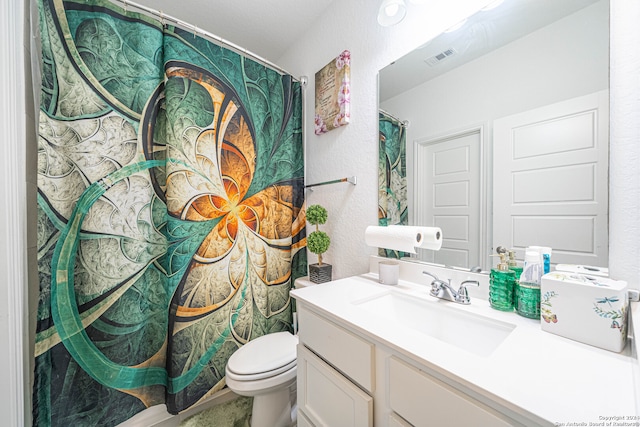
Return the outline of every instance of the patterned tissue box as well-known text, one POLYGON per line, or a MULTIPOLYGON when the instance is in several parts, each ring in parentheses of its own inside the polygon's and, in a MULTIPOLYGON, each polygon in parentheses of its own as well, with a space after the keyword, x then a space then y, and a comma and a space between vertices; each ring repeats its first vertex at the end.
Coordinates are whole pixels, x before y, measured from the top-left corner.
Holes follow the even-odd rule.
POLYGON ((627 283, 623 281, 618 281, 607 278, 584 275, 568 272, 554 271, 543 276, 541 284, 541 301, 540 305, 542 330, 581 342, 615 352, 621 352, 625 347, 627 335, 627 316, 628 308, 627 283))

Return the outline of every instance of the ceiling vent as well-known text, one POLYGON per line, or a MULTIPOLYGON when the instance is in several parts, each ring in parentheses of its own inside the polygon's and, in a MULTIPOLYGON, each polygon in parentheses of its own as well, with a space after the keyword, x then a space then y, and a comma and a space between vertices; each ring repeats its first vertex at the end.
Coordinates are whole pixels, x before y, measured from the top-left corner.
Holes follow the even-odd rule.
POLYGON ((458 52, 453 48, 448 48, 448 49, 425 60, 425 61, 428 65, 433 67, 448 58, 456 54, 458 52))

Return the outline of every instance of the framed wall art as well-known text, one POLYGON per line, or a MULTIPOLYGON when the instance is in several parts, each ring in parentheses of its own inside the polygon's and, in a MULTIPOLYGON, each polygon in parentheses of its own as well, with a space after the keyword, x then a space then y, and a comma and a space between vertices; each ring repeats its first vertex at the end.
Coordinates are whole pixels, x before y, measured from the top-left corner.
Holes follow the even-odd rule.
POLYGON ((346 49, 340 55, 330 62, 315 74, 315 134, 318 135, 322 134, 349 123, 350 119, 350 52, 346 49))

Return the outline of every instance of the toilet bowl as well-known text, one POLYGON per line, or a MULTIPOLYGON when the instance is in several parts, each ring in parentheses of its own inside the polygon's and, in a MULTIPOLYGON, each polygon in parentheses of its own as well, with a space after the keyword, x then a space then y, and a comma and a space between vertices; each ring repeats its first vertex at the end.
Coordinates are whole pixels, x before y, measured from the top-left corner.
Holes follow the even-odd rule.
POLYGON ((253 397, 253 403, 251 423, 251 427, 290 427, 295 424, 296 368, 296 346, 298 342, 298 337, 288 332, 279 332, 265 335, 250 341, 239 349, 229 358, 226 368, 226 384, 234 392, 239 395, 253 397))

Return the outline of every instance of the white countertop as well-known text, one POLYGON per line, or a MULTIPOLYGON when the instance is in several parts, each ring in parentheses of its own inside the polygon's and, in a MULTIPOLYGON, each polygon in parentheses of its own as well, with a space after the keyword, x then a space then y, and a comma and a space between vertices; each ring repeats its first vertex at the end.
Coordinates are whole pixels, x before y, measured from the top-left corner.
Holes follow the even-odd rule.
MULTIPOLYGON (((640 425, 640 371, 633 340, 629 340, 622 353, 615 353, 558 336, 541 330, 539 321, 522 317, 513 312, 503 312, 491 309, 487 300, 472 297, 471 305, 463 305, 437 299, 428 295, 429 287, 402 280, 395 286, 380 285, 377 281, 377 274, 369 273, 319 285, 293 290, 291 294, 297 302, 325 315, 353 331, 378 341, 444 375, 472 391, 489 396, 504 406, 525 415, 532 414, 554 425, 570 425, 575 422, 589 425, 616 420, 633 423, 608 425, 640 425), (393 292, 400 292, 431 303, 444 304, 449 308, 479 315, 515 325, 508 337, 488 356, 480 356, 431 337, 411 328, 401 328, 383 313, 375 314, 351 303, 393 292)), ((636 331, 640 331, 640 304, 632 302, 631 313, 636 331)))

